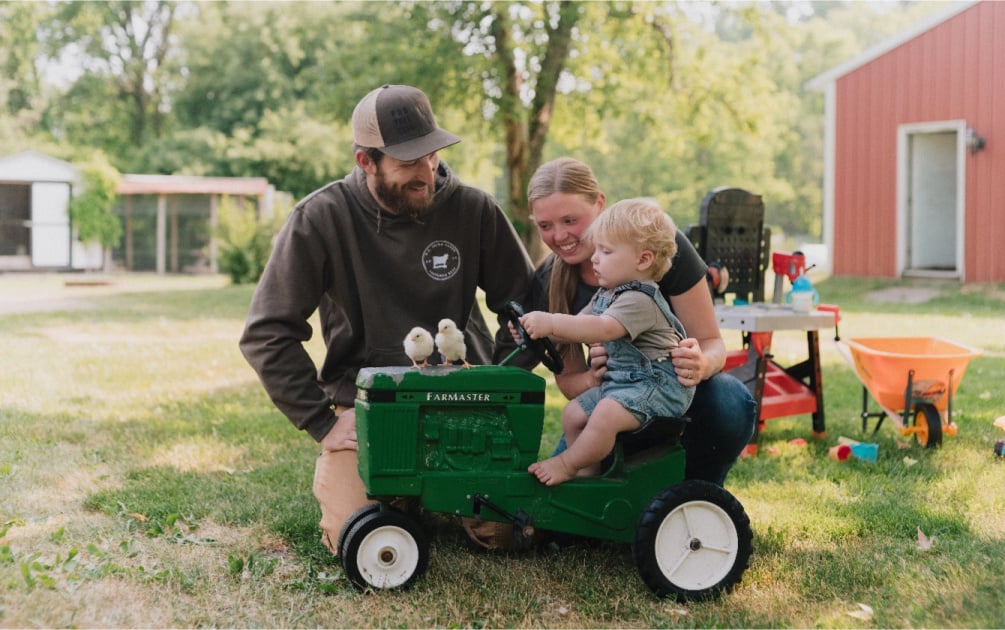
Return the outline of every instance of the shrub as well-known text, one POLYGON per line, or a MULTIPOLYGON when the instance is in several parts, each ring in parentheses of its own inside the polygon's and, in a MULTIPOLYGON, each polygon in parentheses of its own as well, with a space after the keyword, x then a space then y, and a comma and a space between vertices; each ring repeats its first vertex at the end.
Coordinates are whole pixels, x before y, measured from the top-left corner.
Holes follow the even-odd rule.
POLYGON ((276 212, 272 218, 260 217, 256 211, 240 207, 232 198, 224 196, 219 206, 218 225, 215 234, 218 250, 218 265, 221 272, 228 274, 234 284, 256 283, 260 278, 271 253, 273 236, 277 231, 289 210, 276 212))

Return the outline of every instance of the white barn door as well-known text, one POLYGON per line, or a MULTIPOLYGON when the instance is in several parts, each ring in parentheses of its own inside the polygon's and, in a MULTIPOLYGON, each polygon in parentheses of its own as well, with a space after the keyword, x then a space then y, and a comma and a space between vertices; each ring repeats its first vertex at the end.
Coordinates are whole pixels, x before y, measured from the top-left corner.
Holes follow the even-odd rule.
POLYGON ((37 182, 32 184, 32 211, 31 215, 32 267, 66 267, 70 265, 71 238, 68 206, 70 198, 70 185, 66 183, 37 182))
POLYGON ((963 273, 963 232, 964 196, 963 121, 943 122, 901 127, 901 143, 899 177, 900 270, 904 275, 960 278, 963 273))

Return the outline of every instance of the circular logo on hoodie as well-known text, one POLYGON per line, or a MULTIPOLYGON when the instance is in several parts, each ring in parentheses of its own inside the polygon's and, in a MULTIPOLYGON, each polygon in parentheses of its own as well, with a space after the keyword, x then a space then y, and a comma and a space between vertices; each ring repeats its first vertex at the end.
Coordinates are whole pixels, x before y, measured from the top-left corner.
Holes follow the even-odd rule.
POLYGON ((450 278, 456 274, 460 266, 460 253, 456 246, 447 241, 439 240, 429 244, 424 251, 422 257, 422 264, 427 274, 433 279, 442 281, 450 278))

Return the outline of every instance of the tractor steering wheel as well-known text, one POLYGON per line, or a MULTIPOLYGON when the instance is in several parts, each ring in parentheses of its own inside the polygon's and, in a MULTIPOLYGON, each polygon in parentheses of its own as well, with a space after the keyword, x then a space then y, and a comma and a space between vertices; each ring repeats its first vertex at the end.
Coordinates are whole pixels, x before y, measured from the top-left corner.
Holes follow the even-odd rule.
POLYGON ((548 338, 532 339, 519 320, 525 313, 523 307, 515 301, 509 301, 505 307, 505 314, 516 330, 521 339, 518 345, 523 350, 530 349, 534 356, 553 373, 558 374, 564 370, 564 363, 553 342, 548 338))

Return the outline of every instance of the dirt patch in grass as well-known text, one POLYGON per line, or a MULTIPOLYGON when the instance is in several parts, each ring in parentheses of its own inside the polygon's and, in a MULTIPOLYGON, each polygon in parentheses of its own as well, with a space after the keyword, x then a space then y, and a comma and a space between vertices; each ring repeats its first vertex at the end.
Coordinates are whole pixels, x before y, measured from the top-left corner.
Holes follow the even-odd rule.
POLYGON ((141 273, 131 273, 68 277, 61 273, 0 273, 0 315, 26 313, 85 310, 95 308, 94 299, 116 294, 149 291, 189 290, 203 288, 217 288, 229 285, 228 277, 220 275, 165 275, 141 273))
POLYGON ((940 290, 933 288, 911 287, 890 287, 883 289, 870 292, 865 296, 865 302, 880 303, 890 303, 919 304, 927 302, 939 296, 940 290))

